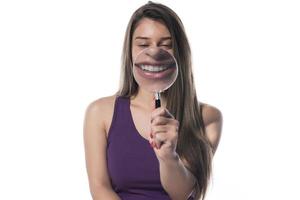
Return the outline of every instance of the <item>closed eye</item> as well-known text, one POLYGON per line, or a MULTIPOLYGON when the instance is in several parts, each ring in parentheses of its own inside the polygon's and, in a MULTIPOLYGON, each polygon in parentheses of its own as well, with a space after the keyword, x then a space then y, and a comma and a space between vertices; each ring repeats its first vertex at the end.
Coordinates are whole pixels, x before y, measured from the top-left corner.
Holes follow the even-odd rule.
POLYGON ((168 49, 172 49, 172 45, 170 44, 162 44, 164 45, 159 45, 163 48, 168 49))
POLYGON ((141 44, 143 45, 138 45, 138 46, 142 47, 146 47, 150 45, 145 45, 141 44))

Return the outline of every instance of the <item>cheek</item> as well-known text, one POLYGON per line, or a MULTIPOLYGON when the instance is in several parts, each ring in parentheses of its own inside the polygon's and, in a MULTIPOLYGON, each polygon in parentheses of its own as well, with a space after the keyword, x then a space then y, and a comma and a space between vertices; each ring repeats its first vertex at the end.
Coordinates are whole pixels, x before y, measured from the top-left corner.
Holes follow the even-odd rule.
POLYGON ((132 47, 131 56, 132 54, 132 61, 134 61, 138 53, 138 49, 134 47, 132 47))
POLYGON ((167 49, 168 53, 169 53, 173 56, 174 56, 174 52, 173 49, 169 49, 168 51, 167 49))

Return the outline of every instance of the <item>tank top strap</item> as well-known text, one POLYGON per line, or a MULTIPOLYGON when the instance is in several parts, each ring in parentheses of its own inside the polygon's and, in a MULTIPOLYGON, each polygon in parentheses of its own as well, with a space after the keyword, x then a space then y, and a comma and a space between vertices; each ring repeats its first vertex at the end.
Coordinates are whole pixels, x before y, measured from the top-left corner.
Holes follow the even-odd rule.
POLYGON ((110 141, 112 137, 115 133, 114 129, 116 128, 120 129, 122 127, 127 126, 130 122, 130 101, 129 97, 117 96, 116 97, 114 107, 113 115, 110 127, 108 133, 108 142, 110 141))

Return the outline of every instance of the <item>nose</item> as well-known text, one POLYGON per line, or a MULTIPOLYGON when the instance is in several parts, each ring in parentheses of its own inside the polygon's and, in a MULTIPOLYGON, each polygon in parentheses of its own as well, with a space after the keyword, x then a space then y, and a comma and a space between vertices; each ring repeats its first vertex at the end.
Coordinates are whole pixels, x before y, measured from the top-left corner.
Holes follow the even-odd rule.
POLYGON ((160 48, 156 47, 151 47, 153 48, 149 48, 146 53, 149 56, 154 59, 159 61, 164 60, 170 57, 167 51, 164 50, 160 48))

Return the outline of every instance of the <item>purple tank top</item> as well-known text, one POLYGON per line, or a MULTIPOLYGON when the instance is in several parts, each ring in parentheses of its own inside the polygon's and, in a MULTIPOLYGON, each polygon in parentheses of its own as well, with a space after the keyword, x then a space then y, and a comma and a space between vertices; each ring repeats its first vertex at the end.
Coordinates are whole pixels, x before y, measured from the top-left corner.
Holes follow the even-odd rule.
MULTIPOLYGON (((159 162, 152 147, 150 146, 149 141, 140 135, 135 126, 130 109, 130 99, 125 97, 117 96, 115 103, 112 122, 108 133, 107 154, 107 161, 108 171, 111 181, 113 189, 122 200, 171 200, 171 199, 163 188, 160 179, 159 162)), ((187 200, 192 200, 194 199, 191 195, 187 200)))
POLYGON ((125 97, 118 96, 115 101, 114 111, 111 126, 108 133, 107 156, 107 163, 109 175, 111 179, 112 186, 114 190, 119 196, 123 200, 170 200, 170 198, 162 186, 160 181, 159 162, 156 157, 154 151, 147 140, 139 134, 134 124, 130 108, 130 99, 125 97))

